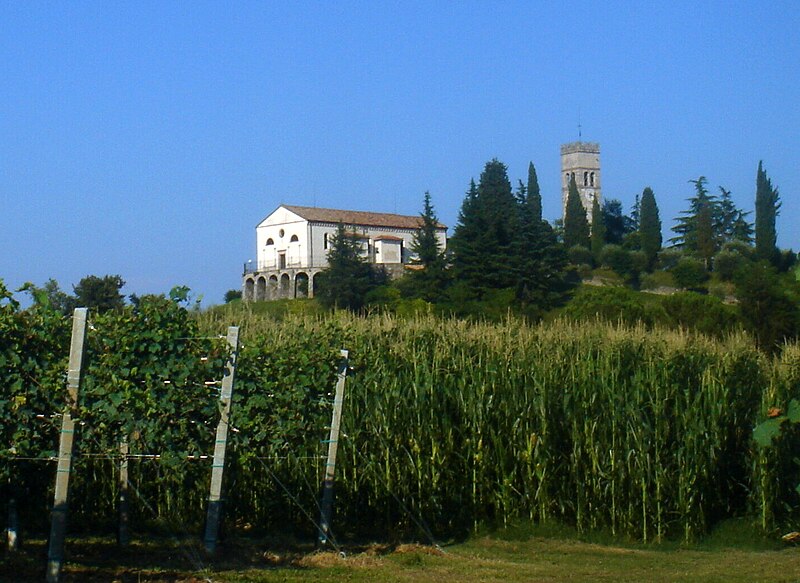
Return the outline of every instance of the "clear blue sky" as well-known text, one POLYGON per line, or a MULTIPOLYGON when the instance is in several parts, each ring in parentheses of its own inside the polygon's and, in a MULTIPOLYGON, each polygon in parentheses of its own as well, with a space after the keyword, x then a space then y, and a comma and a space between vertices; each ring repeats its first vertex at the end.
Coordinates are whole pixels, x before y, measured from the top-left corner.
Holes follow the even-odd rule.
POLYGON ((579 115, 584 140, 600 142, 604 198, 619 198, 627 209, 646 185, 655 191, 666 233, 693 190, 688 181, 705 174, 711 187, 726 186, 740 206, 752 210, 757 163, 761 159, 784 201, 778 224, 780 246, 800 249, 800 3, 795 2, 313 2, 125 2, 2 2, 0 8, 0 276, 9 287, 55 278, 67 291, 85 275, 120 274, 127 282, 125 293, 161 293, 180 283, 205 296, 205 303, 220 303, 225 290, 239 288, 242 263, 255 256, 255 224, 281 203, 416 214, 428 189, 441 219, 452 229, 469 182, 494 156, 507 164, 512 182, 525 177, 529 160, 536 165, 548 219, 560 214, 559 145, 576 139, 579 115))

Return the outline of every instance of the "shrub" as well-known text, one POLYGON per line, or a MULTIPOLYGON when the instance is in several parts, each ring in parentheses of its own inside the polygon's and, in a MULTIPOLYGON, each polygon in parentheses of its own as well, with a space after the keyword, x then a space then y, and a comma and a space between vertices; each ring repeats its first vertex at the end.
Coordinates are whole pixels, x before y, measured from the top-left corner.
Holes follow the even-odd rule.
POLYGON ((703 284, 708 280, 709 275, 702 262, 696 259, 689 257, 682 257, 671 271, 678 286, 687 289, 694 290, 701 289, 703 284))
POLYGON ((591 251, 586 247, 579 245, 575 245, 568 250, 568 258, 570 263, 574 265, 593 265, 593 259, 591 251))
POLYGON ((676 283, 672 273, 665 271, 656 271, 652 273, 646 274, 642 277, 641 284, 641 289, 654 290, 660 288, 675 288, 676 283))
POLYGON ((588 286, 581 286, 573 298, 565 307, 561 313, 565 317, 576 320, 592 320, 599 319, 614 322, 622 322, 629 324, 643 323, 647 325, 652 325, 664 319, 663 309, 656 298, 648 298, 643 294, 627 288, 588 286))
POLYGON ((667 316, 667 323, 673 326, 694 330, 710 335, 721 336, 735 329, 739 321, 737 315, 736 308, 723 304, 720 299, 692 292, 680 292, 663 298, 662 302, 667 316))
POLYGON ((659 269, 666 270, 672 270, 685 255, 680 249, 668 248, 658 253, 656 265, 659 269))

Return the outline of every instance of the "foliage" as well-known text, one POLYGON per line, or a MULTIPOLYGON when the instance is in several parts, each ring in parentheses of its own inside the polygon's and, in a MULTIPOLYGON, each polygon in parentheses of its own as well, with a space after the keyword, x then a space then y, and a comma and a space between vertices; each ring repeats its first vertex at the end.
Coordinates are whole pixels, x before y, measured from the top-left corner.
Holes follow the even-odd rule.
POLYGON ((472 181, 459 215, 459 221, 450 240, 453 256, 454 277, 472 287, 480 294, 485 290, 492 289, 513 288, 516 284, 513 269, 509 269, 514 257, 514 244, 517 227, 517 201, 512 192, 505 165, 496 159, 486 163, 477 186, 472 181))
POLYGON ((582 321, 592 321, 601 320, 614 323, 622 323, 633 325, 640 323, 651 326, 665 319, 663 310, 657 298, 652 298, 628 288, 588 286, 584 285, 577 290, 573 298, 559 313, 566 318, 582 321))
POLYGON ((672 288, 676 287, 676 283, 672 274, 667 271, 654 271, 654 272, 643 275, 641 279, 640 288, 643 290, 656 290, 659 288, 672 288))
POLYGON ((598 261, 604 245, 606 237, 602 211, 599 203, 599 199, 596 196, 593 200, 592 209, 592 214, 591 233, 590 237, 592 253, 596 260, 598 261))
POLYGON ((423 202, 423 210, 420 216, 423 224, 414 232, 411 250, 416 256, 411 264, 419 268, 407 273, 404 289, 408 290, 408 297, 415 298, 420 298, 426 301, 433 301, 441 297, 448 280, 445 255, 437 237, 438 219, 432 204, 430 193, 426 191, 423 202))
POLYGON ((615 199, 607 199, 603 201, 603 220, 605 225, 606 243, 621 245, 626 235, 635 231, 635 224, 632 218, 623 214, 621 201, 615 199))
POLYGON ((600 264, 613 270, 626 280, 626 281, 635 288, 639 287, 639 274, 647 268, 647 259, 643 252, 636 250, 632 251, 617 245, 606 245, 600 255, 600 264))
POLYGON ((586 210, 583 205, 581 199, 574 176, 571 176, 569 184, 564 219, 564 244, 568 248, 578 245, 590 248, 590 233, 586 210))
POLYGON ((74 291, 77 305, 98 312, 103 312, 120 309, 124 306, 124 297, 120 290, 125 285, 125 281, 118 275, 112 275, 98 276, 90 275, 81 279, 78 284, 74 286, 74 291))
POLYGON ((224 303, 229 303, 238 300, 242 299, 242 289, 231 289, 224 293, 224 303))
POLYGON ((760 259, 773 262, 777 251, 777 241, 776 220, 781 204, 777 188, 773 187, 771 181, 763 167, 763 162, 759 161, 757 173, 755 205, 755 238, 756 254, 760 259))
POLYGON ((704 264, 699 260, 689 257, 682 257, 671 270, 673 276, 677 285, 682 288, 690 290, 695 290, 702 289, 703 284, 709 279, 709 275, 704 264))
POLYGON ((717 298, 693 292, 682 292, 663 297, 662 303, 667 317, 666 322, 669 326, 692 330, 712 336, 723 336, 730 333, 736 329, 739 323, 738 315, 736 309, 723 303, 717 298))
POLYGON ((641 199, 640 208, 639 233, 642 251, 644 252, 647 260, 647 268, 652 269, 658 253, 661 249, 662 241, 661 227, 662 227, 659 215, 659 211, 653 191, 647 186, 643 191, 641 199))
POLYGON ((527 187, 521 184, 517 195, 518 207, 518 226, 514 244, 515 258, 512 265, 516 279, 516 300, 526 314, 537 317, 563 302, 569 287, 565 280, 564 272, 567 260, 563 247, 552 228, 541 216, 541 196, 534 166, 530 162, 527 187))
POLYGON ((328 267, 317 276, 318 289, 316 295, 322 305, 330 309, 341 308, 356 311, 363 307, 368 293, 374 288, 385 283, 387 278, 385 274, 363 259, 361 255, 361 245, 355 233, 346 231, 345 227, 341 222, 331 240, 328 252, 328 267))
POLYGON ((740 271, 736 282, 737 294, 742 317, 747 327, 755 335, 758 346, 767 351, 776 351, 786 341, 797 337, 800 330, 800 307, 797 301, 797 287, 781 280, 775 269, 770 265, 762 261, 740 271), (790 296, 793 290, 795 297, 790 296))
POLYGON ((577 245, 567 249, 567 254, 569 261, 572 265, 587 265, 591 266, 593 262, 593 257, 591 252, 586 246, 577 245))

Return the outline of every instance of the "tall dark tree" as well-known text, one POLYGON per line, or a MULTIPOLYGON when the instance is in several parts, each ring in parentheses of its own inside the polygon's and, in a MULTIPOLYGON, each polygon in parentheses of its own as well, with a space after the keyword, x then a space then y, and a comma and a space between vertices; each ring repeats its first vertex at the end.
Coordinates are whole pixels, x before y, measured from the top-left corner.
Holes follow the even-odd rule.
POLYGON ((342 223, 339 223, 336 232, 329 242, 328 259, 328 267, 317 276, 319 280, 316 296, 326 308, 341 308, 357 311, 363 307, 368 292, 385 281, 385 275, 377 271, 361 257, 361 244, 355 233, 347 231, 342 223))
POLYGON ((634 231, 635 229, 634 223, 631 217, 623 214, 622 203, 616 199, 607 199, 603 201, 603 219, 605 226, 606 237, 605 242, 611 244, 621 245, 625 236, 634 231))
POLYGON ((411 263, 419 268, 406 275, 412 283, 407 288, 413 291, 413 296, 422 298, 428 301, 434 301, 440 297, 447 279, 446 264, 444 252, 437 236, 437 232, 440 227, 439 222, 432 203, 430 193, 426 191, 423 202, 423 210, 420 216, 422 222, 419 228, 415 231, 410 249, 416 256, 411 263))
POLYGON ((517 280, 515 298, 528 314, 537 315, 557 305, 563 300, 567 287, 564 280, 564 272, 567 262, 565 250, 549 223, 542 219, 541 200, 537 178, 531 162, 529 169, 527 187, 520 182, 517 195, 519 219, 513 263, 517 280))
POLYGON ((658 208, 654 194, 650 187, 646 187, 643 191, 640 204, 639 235, 641 247, 647 258, 648 268, 652 268, 658 252, 661 250, 662 244, 661 222, 658 208))
POLYGON ((567 248, 575 246, 582 246, 590 249, 590 239, 589 224, 587 218, 586 211, 581 201, 576 182, 574 176, 571 176, 568 189, 568 194, 565 212, 564 223, 564 242, 567 248))
POLYGON ((455 277, 480 295, 485 289, 514 288, 515 282, 512 266, 514 246, 517 226, 517 201, 512 192, 505 165, 495 159, 486 163, 477 186, 472 182, 461 209, 459 220, 451 240, 455 277))
POLYGON ((604 219, 598 197, 594 197, 593 201, 592 212, 591 237, 591 248, 595 261, 599 261, 600 256, 605 242, 605 226, 604 219))
POLYGON ((781 205, 778 190, 772 185, 771 181, 763 167, 763 162, 759 161, 757 176, 755 210, 755 233, 756 253, 759 258, 775 263, 778 255, 777 244, 776 220, 781 205))
POLYGON ((529 213, 532 220, 542 220, 542 202, 537 174, 534 165, 530 161, 528 170, 527 191, 527 197, 526 201, 529 207, 529 213))
POLYGON ((118 275, 108 275, 101 277, 91 275, 83 278, 73 287, 76 299, 76 305, 80 307, 86 307, 98 312, 104 312, 117 309, 121 309, 124 305, 124 296, 120 291, 126 282, 118 275))
POLYGON ((669 240, 674 246, 693 253, 698 253, 698 237, 702 238, 705 245, 708 237, 707 229, 711 230, 711 238, 715 239, 714 225, 717 205, 715 196, 710 194, 706 188, 707 180, 703 175, 696 180, 689 180, 695 187, 695 195, 689 199, 689 209, 681 212, 681 216, 676 219, 677 223, 671 230, 677 235, 669 240), (701 226, 699 217, 703 209, 708 209, 702 218, 702 227, 705 231, 699 235, 698 230, 701 226))
POLYGON ((717 210, 716 215, 717 223, 715 226, 721 244, 735 241, 739 241, 747 244, 751 244, 753 239, 753 226, 748 222, 747 217, 750 213, 738 208, 733 201, 730 191, 721 186, 719 186, 720 194, 717 203, 717 210))
POLYGON ((797 337, 800 330, 800 309, 784 287, 776 270, 765 261, 760 261, 739 272, 737 283, 737 296, 742 317, 746 325, 755 336, 758 344, 762 349, 772 352, 779 350, 783 342, 797 337))

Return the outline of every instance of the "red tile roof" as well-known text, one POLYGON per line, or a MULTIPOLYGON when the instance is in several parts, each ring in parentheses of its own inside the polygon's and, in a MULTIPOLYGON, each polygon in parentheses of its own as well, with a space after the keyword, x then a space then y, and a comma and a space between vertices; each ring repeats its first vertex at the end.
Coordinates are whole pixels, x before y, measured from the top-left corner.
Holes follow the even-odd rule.
MULTIPOLYGON (((411 216, 383 213, 330 209, 325 208, 281 205, 285 208, 310 222, 341 223, 351 225, 413 229, 418 229, 422 223, 421 216, 411 216)), ((437 226, 442 229, 447 229, 444 224, 438 222, 437 226)))

